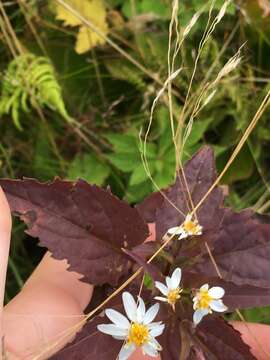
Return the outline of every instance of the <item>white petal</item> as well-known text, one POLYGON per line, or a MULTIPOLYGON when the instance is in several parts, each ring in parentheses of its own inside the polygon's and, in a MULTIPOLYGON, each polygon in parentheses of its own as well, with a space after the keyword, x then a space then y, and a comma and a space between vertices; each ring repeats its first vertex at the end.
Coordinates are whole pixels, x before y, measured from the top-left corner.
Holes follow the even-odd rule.
POLYGON ((135 345, 131 344, 133 345, 126 346, 128 345, 123 346, 118 356, 118 360, 127 360, 135 350, 136 349, 135 345))
POLYGON ((167 296, 169 291, 167 287, 162 283, 158 281, 155 281, 155 286, 163 295, 167 296))
POLYGON ((98 325, 97 328, 99 331, 112 336, 125 336, 125 338, 128 334, 128 330, 126 329, 122 329, 113 324, 100 324, 102 325, 98 325))
POLYGON ((224 289, 221 287, 214 287, 210 288, 208 292, 210 296, 214 299, 219 299, 223 297, 225 293, 224 289))
POLYGON ((188 237, 188 233, 187 233, 184 231, 182 231, 180 237, 179 235, 179 240, 183 239, 188 237))
POLYGON ((182 273, 180 268, 176 268, 173 273, 171 277, 171 282, 173 286, 173 288, 177 288, 179 286, 181 279, 181 277, 182 273))
POLYGON ((164 324, 161 324, 156 326, 152 328, 151 327, 150 334, 151 336, 155 337, 159 336, 163 333, 165 326, 164 324))
POLYGON ((155 304, 149 308, 149 309, 146 313, 144 318, 143 323, 146 324, 146 325, 151 323, 156 316, 159 310, 159 306, 160 307, 158 303, 155 304))
POLYGON ((193 317, 193 321, 195 325, 199 324, 199 323, 205 315, 206 315, 210 312, 206 309, 198 309, 194 312, 193 317))
POLYGON ((130 325, 130 323, 126 317, 124 316, 119 312, 113 309, 106 309, 105 312, 106 316, 115 324, 120 328, 129 329, 130 325))
POLYGON ((128 292, 124 292, 122 296, 124 308, 127 315, 130 320, 136 322, 137 320, 137 306, 135 301, 132 295, 128 292))
POLYGON ((164 297, 161 297, 157 296, 155 297, 154 298, 154 299, 160 301, 164 302, 168 302, 168 299, 164 297))
POLYGON ((209 305, 211 309, 217 312, 224 312, 228 310, 228 309, 224 304, 222 301, 223 300, 212 300, 209 305))
POLYGON ((143 355, 144 354, 145 354, 152 357, 157 357, 158 355, 158 351, 148 343, 142 346, 143 355))
POLYGON ((166 278, 166 282, 168 289, 172 289, 173 287, 173 285, 170 277, 167 276, 166 278))
POLYGON ((163 350, 162 349, 162 347, 157 340, 153 337, 151 338, 150 338, 148 342, 151 346, 155 348, 159 351, 163 350))
POLYGON ((168 229, 167 233, 171 235, 177 235, 181 233, 182 232, 181 227, 177 226, 179 227, 173 227, 169 229, 168 229))
POLYGON ((209 285, 207 284, 203 284, 205 285, 201 286, 200 291, 208 291, 209 289, 209 285))
POLYGON ((186 219, 185 217, 185 222, 188 222, 192 220, 192 215, 191 214, 187 214, 186 219))
POLYGON ((138 297, 139 304, 137 310, 137 320, 140 324, 142 322, 145 315, 145 311, 146 311, 144 302, 142 298, 140 297, 138 297))
POLYGON ((162 325, 162 321, 157 321, 159 322, 152 322, 152 323, 147 325, 147 328, 150 330, 156 326, 161 325, 162 325))

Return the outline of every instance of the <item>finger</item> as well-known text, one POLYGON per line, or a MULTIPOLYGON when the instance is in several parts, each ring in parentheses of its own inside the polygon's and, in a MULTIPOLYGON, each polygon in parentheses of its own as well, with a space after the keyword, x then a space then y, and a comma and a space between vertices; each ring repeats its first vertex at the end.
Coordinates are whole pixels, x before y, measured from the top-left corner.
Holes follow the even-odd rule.
POLYGON ((148 226, 150 234, 148 238, 147 237, 146 242, 151 241, 155 241, 156 239, 156 228, 155 223, 149 223, 148 226))
MULTIPOLYGON (((1 187, 0 188, 0 270, 0 316, 2 320, 2 316, 4 298, 5 286, 6 276, 8 261, 10 243, 11 229, 11 215, 9 206, 7 200, 1 187)), ((0 339, 2 339, 2 321, 0 323, 0 339)), ((1 350, 1 342, 0 345, 0 352, 1 350)))
POLYGON ((251 351, 258 360, 270 360, 270 346, 269 342, 270 336, 270 326, 262 324, 250 323, 236 322, 236 321, 232 323, 233 327, 241 333, 243 341, 251 347, 251 351))
POLYGON ((77 301, 83 311, 89 303, 91 299, 93 291, 93 286, 79 280, 83 278, 83 276, 75 272, 68 271, 68 264, 66 260, 57 260, 52 257, 51 253, 47 252, 38 266, 30 277, 24 285, 24 289, 37 286, 38 284, 43 282, 48 283, 63 290, 76 301, 77 301))
POLYGON ((160 357, 152 357, 145 355, 144 356, 141 350, 142 349, 137 349, 139 350, 136 350, 134 354, 130 357, 130 360, 160 360, 160 357))

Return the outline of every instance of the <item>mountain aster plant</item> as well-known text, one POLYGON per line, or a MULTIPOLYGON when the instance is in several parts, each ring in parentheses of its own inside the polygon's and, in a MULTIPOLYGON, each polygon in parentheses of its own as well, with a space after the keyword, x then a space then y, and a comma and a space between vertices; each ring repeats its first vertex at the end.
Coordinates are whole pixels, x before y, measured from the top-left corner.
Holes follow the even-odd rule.
POLYGON ((230 313, 235 310, 270 305, 270 222, 267 216, 258 216, 251 210, 236 212, 232 209, 224 207, 224 195, 221 188, 215 187, 201 204, 197 206, 216 179, 215 161, 212 148, 204 146, 185 165, 182 173, 177 174, 175 183, 168 188, 150 195, 141 203, 134 207, 114 196, 111 192, 81 180, 72 182, 56 179, 50 183, 41 183, 33 179, 16 180, 2 179, 0 183, 6 194, 13 213, 28 225, 27 233, 39 239, 41 245, 47 247, 56 259, 67 259, 70 271, 75 271, 83 275, 82 281, 94 284, 97 299, 111 298, 103 310, 97 310, 71 343, 50 358, 54 360, 95 359, 98 353, 98 360, 127 359, 136 348, 140 348, 151 357, 159 354, 162 360, 178 360, 180 355, 183 360, 215 359, 224 360, 254 360, 249 347, 242 341, 241 336, 222 316, 224 312, 230 313), (148 223, 155 223, 155 241, 144 243, 149 236, 148 223), (115 290, 127 281, 123 295, 113 295, 115 290), (141 270, 132 280, 128 281, 139 266, 141 270), (148 281, 142 281, 142 273, 147 274, 148 281), (106 324, 106 317, 112 322, 106 324))

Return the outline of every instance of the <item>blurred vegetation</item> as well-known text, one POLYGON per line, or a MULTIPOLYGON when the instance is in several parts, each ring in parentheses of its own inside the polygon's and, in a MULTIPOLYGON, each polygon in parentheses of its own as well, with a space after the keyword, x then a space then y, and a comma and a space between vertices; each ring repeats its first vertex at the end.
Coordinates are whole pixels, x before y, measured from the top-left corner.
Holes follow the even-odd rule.
MULTIPOLYGON (((57 176, 73 180, 80 178, 99 185, 110 185, 113 192, 132 203, 138 202, 155 189, 145 172, 141 159, 140 131, 144 134, 149 121, 151 105, 167 76, 168 31, 171 15, 171 0, 65 0, 75 11, 70 12, 57 1, 14 0, 0 3, 0 75, 1 79, 0 100, 0 165, 1 177, 34 177, 40 180, 50 180, 57 176)), ((227 13, 203 49, 192 88, 194 95, 204 79, 213 80, 227 61, 244 43, 242 64, 221 81, 214 96, 196 119, 189 137, 184 147, 183 160, 187 160, 204 143, 212 144, 216 153, 218 170, 222 169, 269 88, 270 68, 270 2, 257 0, 234 1, 229 7, 227 13)), ((223 184, 229 186, 228 204, 239 210, 250 206, 260 212, 267 212, 270 206, 269 177, 270 154, 269 149, 270 131, 268 110, 264 115, 237 158, 222 180, 223 184)), ((200 18, 191 30, 182 48, 177 64, 185 69, 173 82, 173 108, 176 113, 180 113, 183 106, 194 64, 198 47, 207 22, 209 8, 204 0, 182 0, 180 5, 179 18, 179 27, 182 32, 196 11, 202 11, 200 18)), ((155 112, 148 140, 147 157, 154 181, 161 187, 169 185, 174 180, 175 158, 166 97, 161 97, 155 112)), ((32 239, 23 236, 23 225, 15 222, 9 269, 6 301, 14 296, 39 260, 43 252, 32 239)), ((246 312, 247 319, 270 323, 269 311, 263 309, 246 312)), ((221 8, 223 0, 216 0, 214 8, 215 15, 221 8)))

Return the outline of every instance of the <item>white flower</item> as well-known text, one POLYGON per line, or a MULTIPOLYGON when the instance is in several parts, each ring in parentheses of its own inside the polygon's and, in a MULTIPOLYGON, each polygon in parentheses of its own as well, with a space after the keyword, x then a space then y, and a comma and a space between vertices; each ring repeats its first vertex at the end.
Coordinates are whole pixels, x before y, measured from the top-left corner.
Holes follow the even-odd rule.
POLYGON ((196 326, 199 323, 205 315, 210 314, 214 311, 219 312, 224 312, 228 310, 228 309, 224 304, 222 300, 221 300, 225 293, 224 289, 221 287, 213 287, 209 289, 209 284, 204 284, 197 292, 193 299, 193 307, 195 311, 193 315, 193 321, 196 326))
POLYGON ((112 324, 102 324, 97 326, 98 330, 113 337, 118 340, 124 340, 125 342, 119 354, 118 359, 121 360, 126 360, 138 347, 142 348, 143 353, 153 357, 158 356, 158 352, 162 350, 161 346, 154 337, 160 336, 163 332, 165 325, 160 322, 152 322, 156 316, 159 310, 159 305, 158 303, 152 306, 146 311, 144 301, 138 296, 138 307, 132 295, 128 292, 124 292, 122 296, 124 306, 127 317, 126 317, 117 311, 110 309, 105 310, 105 313, 112 322, 112 324))
POLYGON ((192 215, 191 214, 187 214, 186 218, 183 224, 180 226, 170 228, 167 232, 170 235, 179 235, 178 238, 179 240, 185 238, 189 236, 200 235, 202 234, 202 227, 198 222, 196 219, 192 219, 192 215))
POLYGON ((155 287, 166 297, 158 297, 160 296, 155 297, 155 299, 161 301, 169 303, 173 308, 174 310, 175 308, 175 304, 180 298, 182 290, 179 285, 180 285, 181 277, 181 270, 180 268, 176 268, 173 273, 171 277, 166 277, 166 286, 162 283, 157 281, 155 283, 155 287))

